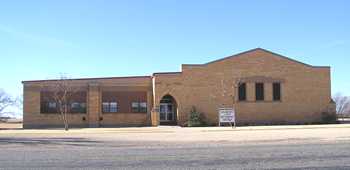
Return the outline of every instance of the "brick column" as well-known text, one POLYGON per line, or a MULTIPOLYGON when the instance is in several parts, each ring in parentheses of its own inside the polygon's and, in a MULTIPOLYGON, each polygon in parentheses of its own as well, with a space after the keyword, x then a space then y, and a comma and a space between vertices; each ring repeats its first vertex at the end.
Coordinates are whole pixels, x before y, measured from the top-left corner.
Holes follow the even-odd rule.
POLYGON ((255 83, 248 82, 250 83, 246 83, 246 89, 247 101, 255 101, 255 83))
POLYGON ((95 83, 91 83, 89 84, 88 93, 88 121, 89 127, 99 127, 99 123, 100 109, 101 105, 100 104, 100 91, 99 84, 95 83))
POLYGON ((159 112, 153 111, 151 113, 151 117, 152 121, 151 119, 152 126, 158 126, 159 124, 159 119, 158 121, 159 117, 158 119, 159 115, 159 112))
POLYGON ((151 125, 154 126, 158 126, 159 124, 159 105, 156 94, 156 84, 155 77, 153 77, 152 80, 152 95, 153 93, 152 100, 152 105, 151 116, 150 114, 151 118, 151 125))
POLYGON ((36 118, 41 115, 40 114, 40 89, 36 87, 30 87, 30 86, 25 84, 23 87, 23 128, 31 128, 35 127, 36 124, 40 123, 40 119, 36 118))
POLYGON ((269 83, 264 83, 264 87, 265 101, 273 101, 273 94, 272 83, 268 82, 269 83))
POLYGON ((152 123, 152 117, 151 113, 152 115, 153 105, 153 100, 152 91, 147 91, 147 118, 148 120, 147 125, 151 125, 152 123))

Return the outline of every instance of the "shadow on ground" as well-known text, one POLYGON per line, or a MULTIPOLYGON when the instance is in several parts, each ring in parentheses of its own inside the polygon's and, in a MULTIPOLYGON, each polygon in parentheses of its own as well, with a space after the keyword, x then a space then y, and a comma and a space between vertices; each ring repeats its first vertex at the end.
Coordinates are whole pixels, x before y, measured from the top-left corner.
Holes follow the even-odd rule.
POLYGON ((61 145, 80 146, 90 146, 92 145, 101 143, 101 141, 90 140, 85 138, 6 138, 0 137, 0 145, 13 144, 32 145, 61 145))

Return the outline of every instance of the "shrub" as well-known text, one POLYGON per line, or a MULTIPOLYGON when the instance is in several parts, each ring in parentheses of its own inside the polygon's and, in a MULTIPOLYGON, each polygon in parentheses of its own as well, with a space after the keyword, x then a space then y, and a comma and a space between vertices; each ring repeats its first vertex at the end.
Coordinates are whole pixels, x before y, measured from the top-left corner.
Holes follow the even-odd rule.
POLYGON ((322 117, 322 123, 337 123, 337 119, 336 114, 327 112, 322 112, 321 119, 322 117))
POLYGON ((204 115, 196 110, 195 106, 192 106, 192 108, 189 115, 188 126, 191 127, 205 126, 208 124, 204 121, 205 119, 204 115))

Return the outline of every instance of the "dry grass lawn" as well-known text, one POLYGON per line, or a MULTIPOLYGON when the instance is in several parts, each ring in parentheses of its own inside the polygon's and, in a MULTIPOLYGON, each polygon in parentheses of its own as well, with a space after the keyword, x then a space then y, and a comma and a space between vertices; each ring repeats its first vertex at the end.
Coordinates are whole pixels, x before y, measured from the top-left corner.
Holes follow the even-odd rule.
POLYGON ((22 123, 8 123, 0 122, 0 129, 4 130, 5 129, 21 129, 22 127, 22 123))
MULTIPOLYGON (((33 129, 7 130, 0 130, 0 138, 12 137, 31 138, 83 138, 95 140, 110 141, 159 142, 228 142, 241 143, 266 141, 267 142, 276 142, 278 143, 304 141, 314 142, 341 141, 350 141, 350 124, 339 124, 337 125, 305 125, 283 126, 258 126, 238 127, 233 129, 229 127, 206 127, 192 128, 170 127, 152 127, 130 128, 94 128, 72 129, 67 132, 62 129, 45 129, 37 130, 33 129)), ((17 124, 0 125, 0 126, 13 127, 21 127, 17 124)))

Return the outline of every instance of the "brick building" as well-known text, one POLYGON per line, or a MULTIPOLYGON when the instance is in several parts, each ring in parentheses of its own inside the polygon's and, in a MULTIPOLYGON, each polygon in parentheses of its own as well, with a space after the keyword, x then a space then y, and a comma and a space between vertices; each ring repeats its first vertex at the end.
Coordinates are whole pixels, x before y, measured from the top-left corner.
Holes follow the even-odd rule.
MULTIPOLYGON (((164 124, 185 125, 191 108, 195 106, 198 111, 204 114, 209 124, 218 124, 218 107, 234 107, 236 112, 236 120, 238 125, 257 124, 290 124, 320 122, 322 112, 333 111, 334 105, 331 101, 331 90, 330 67, 326 66, 311 66, 263 49, 258 48, 204 64, 183 64, 180 72, 155 73, 151 76, 119 77, 79 79, 71 79, 71 85, 80 88, 79 92, 70 104, 69 125, 77 127, 140 126, 153 126, 164 124)), ((58 127, 63 125, 60 116, 56 112, 56 103, 50 99, 50 91, 47 87, 55 84, 58 80, 41 80, 39 81, 24 81, 24 107, 23 124, 24 128, 58 127)))

